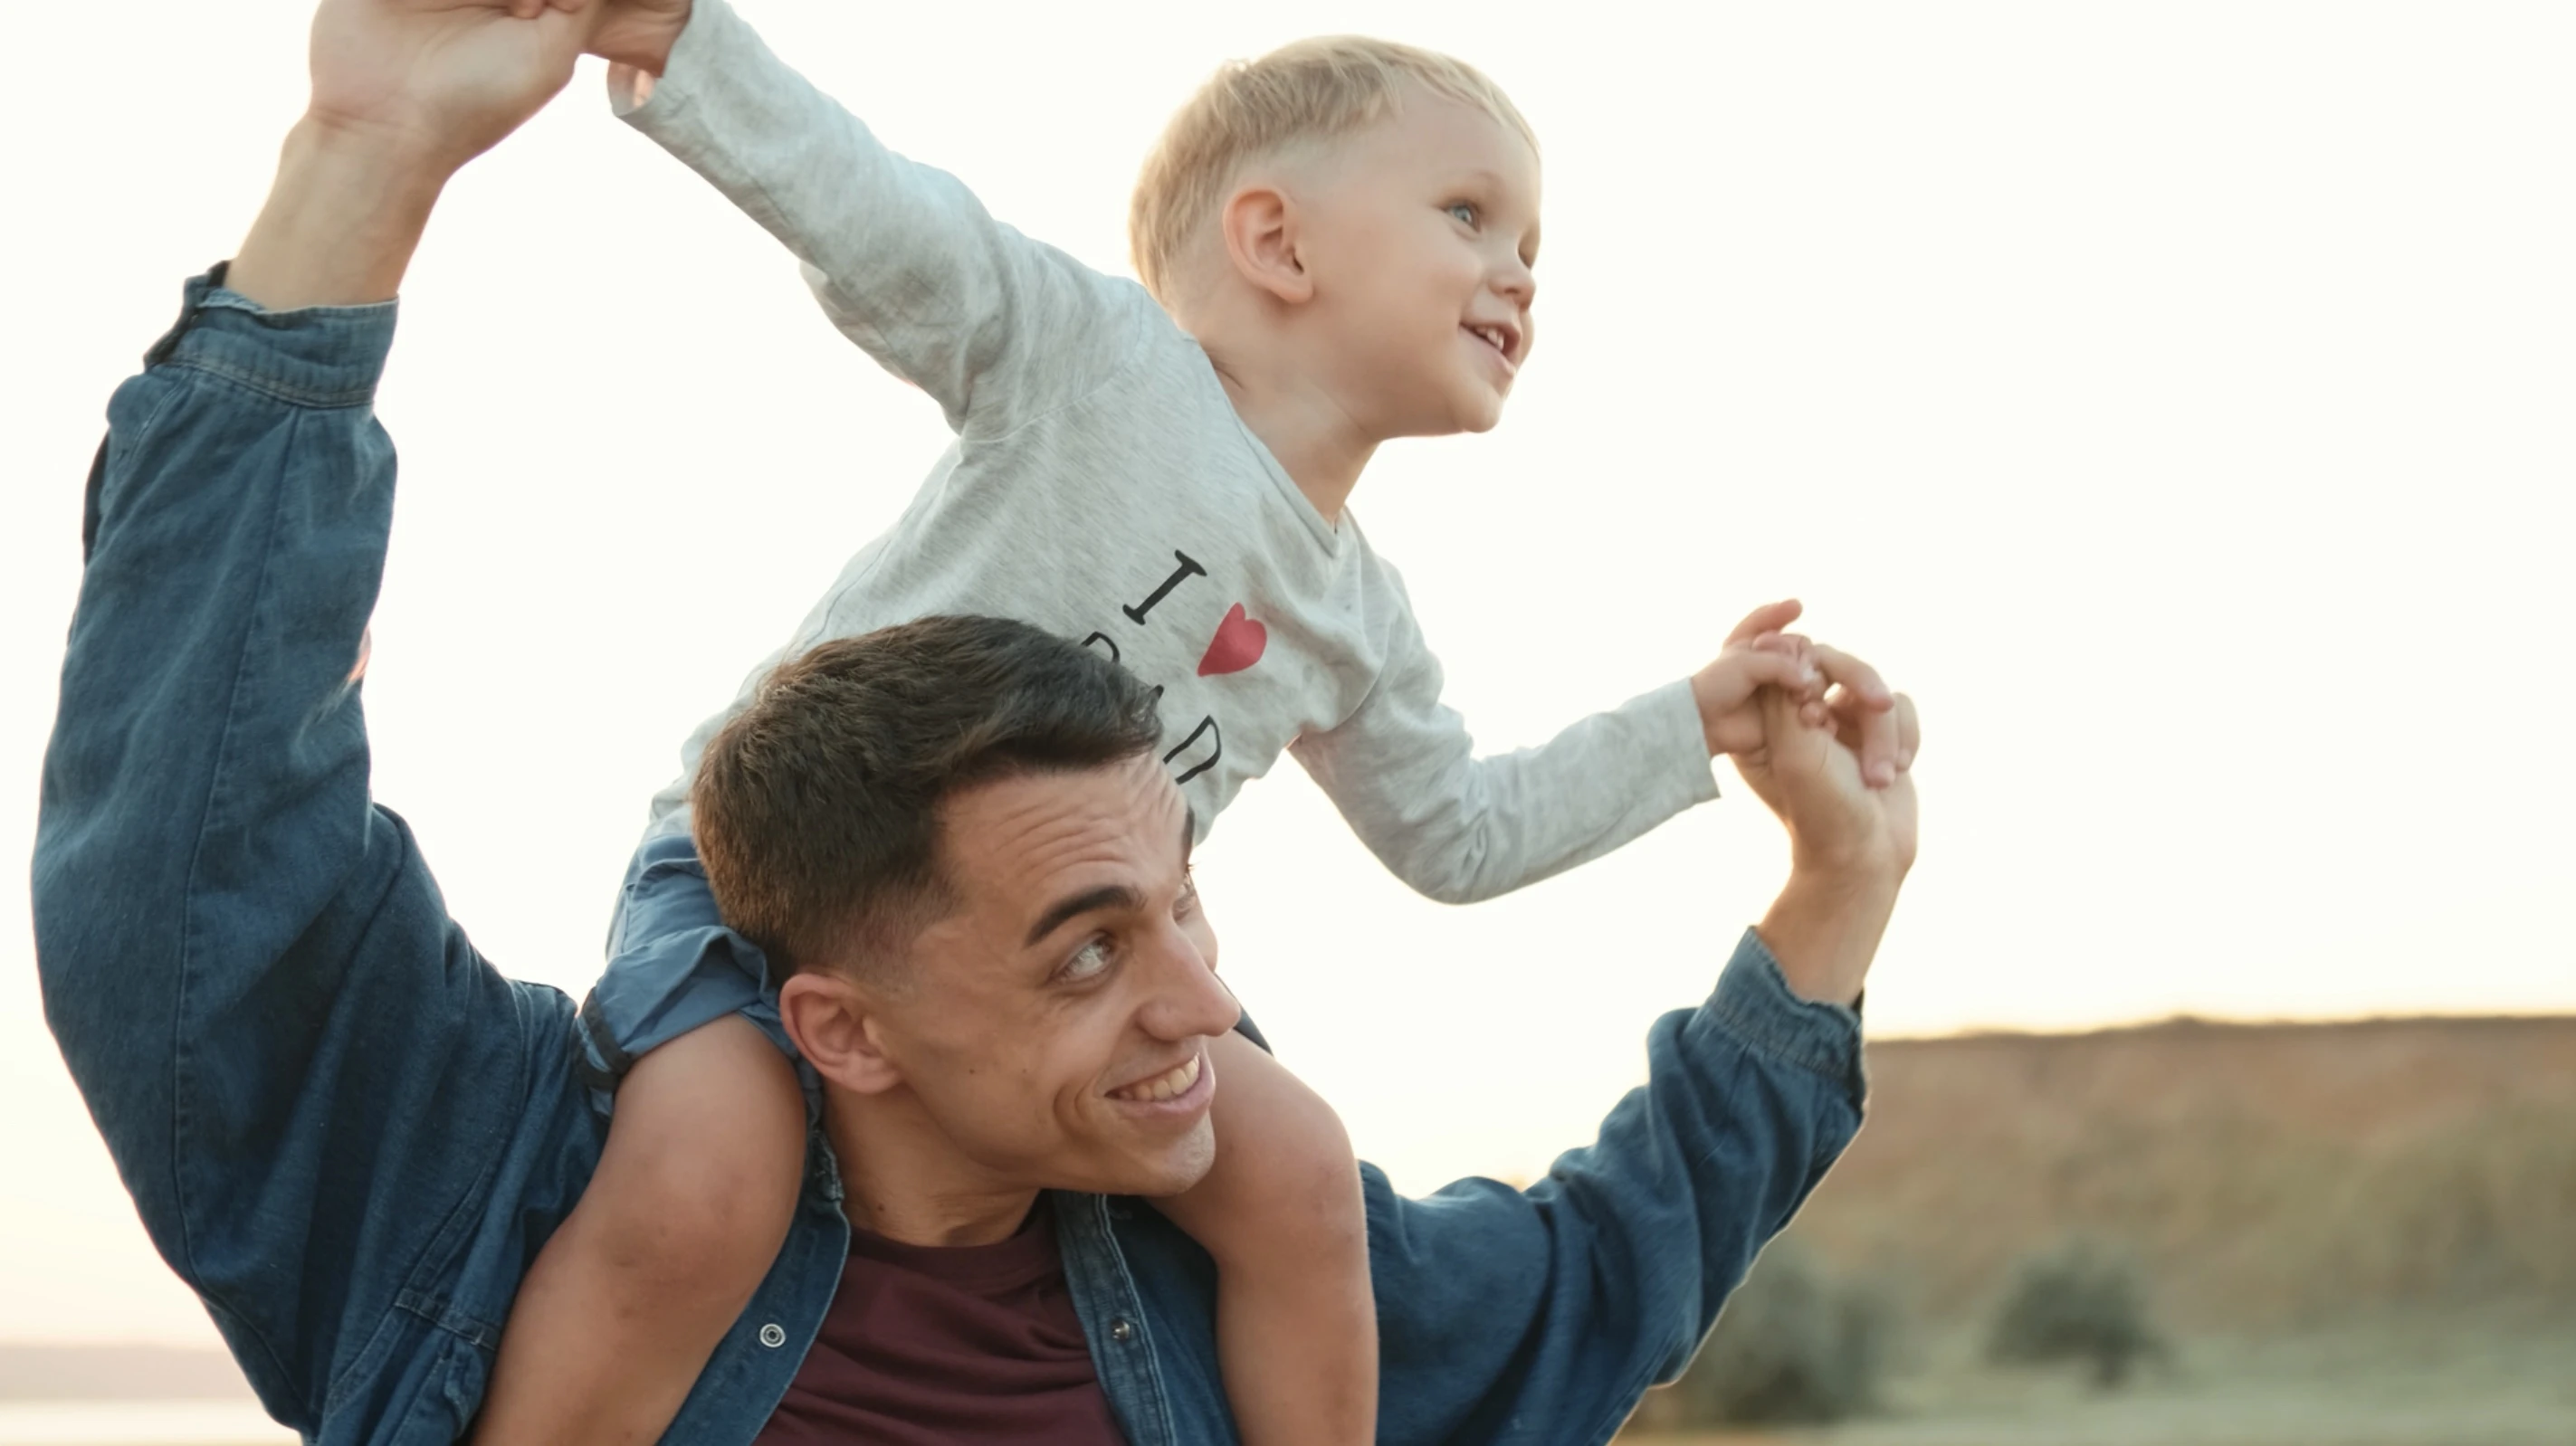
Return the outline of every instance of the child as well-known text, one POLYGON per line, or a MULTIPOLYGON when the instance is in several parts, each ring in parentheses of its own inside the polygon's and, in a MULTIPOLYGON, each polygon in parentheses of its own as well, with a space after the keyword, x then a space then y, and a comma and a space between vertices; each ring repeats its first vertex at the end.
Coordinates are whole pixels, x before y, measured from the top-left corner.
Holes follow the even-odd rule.
MULTIPOLYGON (((701 173, 797 254, 827 314, 856 344, 939 401, 958 437, 892 531, 863 547, 781 653, 932 612, 1015 616, 1085 642, 1161 688, 1168 766, 1204 831, 1246 781, 1291 751, 1385 864, 1421 892, 1453 903, 1489 898, 1606 853, 1714 793, 1710 756, 1759 742, 1749 698, 1764 684, 1817 692, 1785 603, 1754 613, 1710 666, 1517 754, 1477 759, 1394 571, 1375 555, 1344 503, 1379 442, 1491 428, 1530 349, 1540 170, 1529 127, 1490 81, 1456 60, 1371 40, 1313 39, 1223 71, 1180 111, 1143 171, 1130 218, 1139 285, 1102 275, 992 220, 956 179, 888 153, 860 123, 777 60, 721 0, 699 0, 659 79, 615 74, 624 116, 701 173)), ((713 916, 687 837, 688 773, 728 711, 688 741, 682 777, 659 796, 621 908, 611 967, 583 1014, 605 1080, 633 1057, 594 1184, 526 1279, 479 1429, 484 1441, 643 1440, 658 1433, 771 1264, 798 1196, 805 1116, 756 950, 719 928, 670 929, 662 919, 713 916)), ((1361 1442, 1374 1431, 1376 1346, 1356 1165, 1333 1112, 1247 1041, 1216 1046, 1218 1162, 1202 1186, 1161 1205, 1216 1261, 1224 1379, 1247 1443, 1361 1442)))

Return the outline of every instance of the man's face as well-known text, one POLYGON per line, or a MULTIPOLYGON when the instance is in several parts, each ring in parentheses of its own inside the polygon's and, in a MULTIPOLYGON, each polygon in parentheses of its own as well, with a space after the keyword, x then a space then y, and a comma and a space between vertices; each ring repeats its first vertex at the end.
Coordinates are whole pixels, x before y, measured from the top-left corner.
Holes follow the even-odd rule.
POLYGON ((967 1158, 1004 1181, 1113 1194, 1170 1195, 1194 1185, 1213 1161, 1211 1040, 1233 1026, 1241 1010, 1213 973, 1215 945, 1188 875, 1192 819, 1169 775, 1149 757, 1097 770, 1006 779, 954 797, 944 809, 943 864, 959 905, 919 935, 904 965, 904 986, 876 1007, 879 1044, 924 1112, 967 1158))
POLYGON ((1314 300, 1337 340, 1345 394, 1369 412, 1370 429, 1386 436, 1482 432, 1497 423, 1516 374, 1533 346, 1534 265, 1539 239, 1540 174, 1537 156, 1515 130, 1481 110, 1416 91, 1395 117, 1336 144, 1303 187, 1301 252, 1315 280, 1314 300))

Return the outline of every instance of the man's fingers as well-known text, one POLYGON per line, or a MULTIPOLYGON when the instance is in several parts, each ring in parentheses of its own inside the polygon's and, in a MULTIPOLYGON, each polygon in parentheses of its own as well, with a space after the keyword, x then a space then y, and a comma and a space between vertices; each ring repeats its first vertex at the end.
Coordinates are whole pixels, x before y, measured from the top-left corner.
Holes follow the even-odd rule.
POLYGON ((1884 712, 1894 708, 1894 696, 1871 665, 1828 645, 1816 644, 1810 647, 1811 658, 1828 680, 1855 695, 1870 709, 1884 712))
POLYGON ((1846 726, 1844 732, 1858 734, 1852 744, 1860 765, 1862 777, 1871 787, 1885 787, 1893 783, 1898 769, 1899 742, 1895 698, 1874 669, 1857 658, 1822 644, 1811 649, 1811 657, 1822 675, 1838 688, 1836 713, 1846 726))
POLYGON ((1889 786, 1902 769, 1897 708, 1875 709, 1861 696, 1849 691, 1837 691, 1828 701, 1835 720, 1835 734, 1856 756, 1863 780, 1874 788, 1889 786))
POLYGON ((1728 646, 1751 642, 1763 634, 1777 632, 1785 628, 1802 614, 1804 605, 1795 599, 1787 599, 1758 607, 1750 613, 1730 632, 1725 641, 1728 646))
POLYGON ((1894 712, 1898 733, 1898 748, 1896 764, 1899 771, 1909 770, 1920 750, 1920 729, 1918 713, 1912 699, 1905 694, 1897 694, 1894 712))

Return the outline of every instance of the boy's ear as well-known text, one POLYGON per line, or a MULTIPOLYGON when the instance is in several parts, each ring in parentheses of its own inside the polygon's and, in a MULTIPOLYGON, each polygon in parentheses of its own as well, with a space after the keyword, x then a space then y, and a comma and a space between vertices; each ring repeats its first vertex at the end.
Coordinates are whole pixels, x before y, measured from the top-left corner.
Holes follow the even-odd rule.
POLYGON ((806 1061, 824 1079, 856 1094, 878 1094, 902 1082, 900 1070, 883 1049, 873 1000, 860 986, 827 970, 797 972, 780 985, 778 1007, 785 1030, 806 1061))
POLYGON ((1271 186, 1248 186, 1230 197, 1220 215, 1221 230, 1230 264, 1249 283, 1284 304, 1294 306, 1311 299, 1315 287, 1300 255, 1296 205, 1285 193, 1271 186))

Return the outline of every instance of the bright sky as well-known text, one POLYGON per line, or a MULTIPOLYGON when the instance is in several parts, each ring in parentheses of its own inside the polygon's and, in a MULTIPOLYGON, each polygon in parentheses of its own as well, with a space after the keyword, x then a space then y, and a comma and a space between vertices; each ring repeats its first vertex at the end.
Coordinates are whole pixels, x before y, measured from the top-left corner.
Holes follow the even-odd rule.
MULTIPOLYGON (((1121 273, 1127 187, 1162 118, 1215 63, 1315 31, 1363 30, 1460 52, 1510 89, 1547 147, 1542 346, 1495 434, 1389 448, 1354 507, 1407 577, 1458 704, 1489 746, 1516 745, 1696 666, 1754 601, 1804 596, 1815 634, 1872 658, 1923 707, 1926 846, 1869 992, 1879 1033, 2147 1018, 2576 1009, 2568 645, 2576 415, 2576 11, 2560 5, 1495 6, 1451 0, 937 6, 747 0, 773 44, 910 153, 958 171, 1009 221, 1121 273)), ((608 117, 596 72, 452 187, 415 268, 382 412, 402 449, 404 489, 368 688, 380 795, 417 826, 455 910, 501 967, 578 992, 593 975, 618 868, 683 736, 797 620, 845 555, 891 519, 945 441, 938 414, 828 329, 781 251, 683 168, 608 117)), ((0 133, 13 136, 0 253, 11 293, 0 441, 0 1339, 212 1339, 200 1311, 151 1254, 42 1026, 23 885, 62 637, 76 585, 80 488, 108 394, 173 315, 181 281, 239 240, 301 99, 304 0, 17 7, 0 133)), ((1408 1188, 1472 1172, 1535 1174, 1641 1075, 1645 1024, 1696 999, 1785 870, 1777 830, 1741 790, 1578 874, 1466 911, 1425 904, 1383 874, 1292 766, 1246 791, 1202 857, 1229 974, 1275 1040, 1408 1188)))

